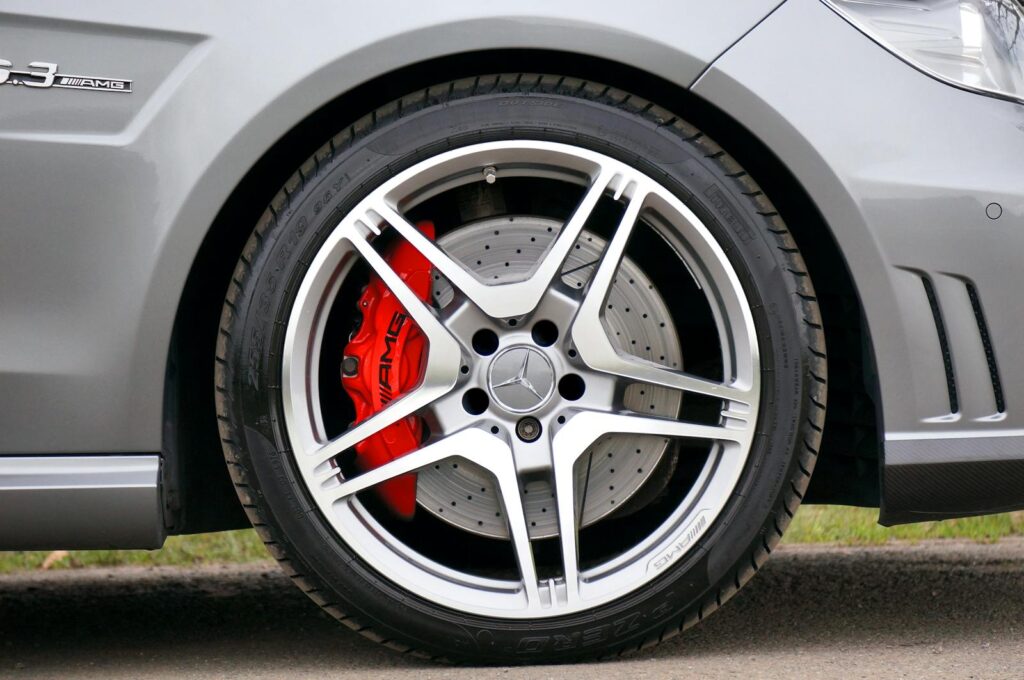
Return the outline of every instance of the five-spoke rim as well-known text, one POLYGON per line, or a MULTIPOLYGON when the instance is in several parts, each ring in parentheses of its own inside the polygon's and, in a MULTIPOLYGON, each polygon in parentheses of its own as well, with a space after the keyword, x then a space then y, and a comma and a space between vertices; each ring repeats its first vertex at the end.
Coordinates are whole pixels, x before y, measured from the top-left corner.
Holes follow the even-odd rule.
POLYGON ((373 190, 342 219, 320 248, 298 290, 286 330, 282 369, 282 391, 285 422, 294 459, 309 494, 342 541, 379 573, 419 597, 463 612, 506 618, 537 618, 562 615, 604 604, 646 585, 696 546, 730 497, 747 459, 758 413, 760 362, 752 314, 741 284, 722 248, 701 220, 670 191, 646 175, 617 160, 583 148, 542 141, 506 141, 468 146, 422 161, 373 190), (558 285, 564 263, 600 199, 608 195, 624 206, 620 220, 570 317, 564 345, 546 349, 557 363, 565 347, 572 346, 574 361, 597 380, 655 385, 720 400, 722 413, 715 424, 697 423, 626 411, 596 389, 594 398, 570 401, 551 399, 540 443, 553 483, 561 553, 560 575, 539 579, 521 498, 523 446, 500 416, 475 418, 435 433, 421 449, 365 473, 343 478, 335 461, 357 443, 401 419, 452 399, 464 383, 464 366, 480 362, 458 330, 408 288, 371 243, 386 228, 413 245, 452 286, 480 318, 507 325, 530 317, 546 306, 568 304, 558 285), (484 168, 506 177, 569 177, 585 187, 584 196, 531 274, 520 281, 491 286, 422 235, 405 215, 416 204, 456 186, 478 180, 484 168), (359 257, 391 289, 429 341, 419 386, 371 417, 330 439, 324 427, 318 377, 324 326, 342 283, 359 257), (676 234, 677 254, 708 297, 721 338, 725 379, 717 382, 619 352, 608 338, 602 319, 604 304, 634 228, 641 218, 664 223, 676 234), (631 433, 711 442, 711 452, 700 475, 669 516, 631 548, 604 563, 582 569, 579 564, 579 521, 573 481, 576 461, 600 436, 631 433), (451 459, 469 460, 493 475, 520 575, 516 580, 488 578, 445 565, 418 552, 396 538, 355 495, 385 480, 451 459))

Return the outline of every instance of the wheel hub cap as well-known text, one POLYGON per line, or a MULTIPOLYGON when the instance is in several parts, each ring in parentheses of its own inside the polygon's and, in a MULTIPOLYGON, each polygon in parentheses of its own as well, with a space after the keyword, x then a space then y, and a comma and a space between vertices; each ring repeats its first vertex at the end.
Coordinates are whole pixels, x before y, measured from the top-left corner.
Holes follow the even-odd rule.
POLYGON ((536 410, 546 403, 552 394, 555 382, 554 371, 550 361, 542 352, 527 346, 516 346, 507 349, 498 354, 491 364, 488 373, 488 388, 493 399, 504 409, 514 413, 526 413, 536 410))

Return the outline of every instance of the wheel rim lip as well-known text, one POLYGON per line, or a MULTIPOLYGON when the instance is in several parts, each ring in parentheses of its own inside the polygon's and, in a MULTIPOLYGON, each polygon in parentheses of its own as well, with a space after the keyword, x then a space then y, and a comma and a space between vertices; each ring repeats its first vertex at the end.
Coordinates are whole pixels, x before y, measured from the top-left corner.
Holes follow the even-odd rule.
MULTIPOLYGON (((661 525, 626 552, 593 568, 580 571, 580 598, 576 605, 527 610, 522 582, 486 578, 450 568, 422 555, 390 534, 354 496, 325 505, 325 488, 296 454, 292 453, 308 494, 341 540, 384 577, 416 595, 455 611, 499 618, 530 619, 556 617, 590 609, 612 601, 651 582, 669 566, 691 553, 725 506, 744 468, 750 447, 749 440, 745 444, 723 443, 715 444, 699 477, 684 499, 661 525)), ((742 372, 738 348, 748 348, 745 379, 751 390, 751 424, 758 420, 760 359, 751 308, 733 267, 704 223, 671 192, 636 169, 591 150, 554 142, 519 140, 471 145, 423 160, 382 184, 361 200, 348 215, 365 214, 364 205, 383 196, 393 200, 404 211, 416 203, 476 177, 466 178, 466 168, 507 165, 527 156, 535 158, 539 172, 530 172, 529 160, 511 172, 532 176, 553 176, 558 170, 585 175, 611 162, 627 168, 631 176, 645 177, 659 191, 656 197, 701 237, 703 248, 716 254, 715 265, 730 285, 732 303, 740 306, 726 314, 740 322, 742 342, 737 343, 732 325, 719 323, 719 333, 727 332, 732 353, 724 351, 723 361, 738 375, 742 372)), ((337 227, 317 252, 301 283, 289 315, 282 358, 282 398, 286 436, 293 452, 305 451, 327 440, 318 389, 319 359, 324 326, 342 282, 358 255, 351 243, 344 244, 337 227)), ((553 600, 558 583, 541 581, 553 600)), ((709 300, 716 318, 723 311, 709 300)), ((703 264, 701 258, 686 266, 703 264)))

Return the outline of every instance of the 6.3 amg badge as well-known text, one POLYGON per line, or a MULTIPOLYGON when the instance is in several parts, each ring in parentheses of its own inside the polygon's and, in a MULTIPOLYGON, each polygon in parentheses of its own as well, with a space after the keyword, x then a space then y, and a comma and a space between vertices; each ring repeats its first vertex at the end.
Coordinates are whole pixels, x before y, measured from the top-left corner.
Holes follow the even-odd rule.
POLYGON ((22 85, 32 88, 62 88, 127 93, 132 92, 132 81, 126 79, 72 75, 57 73, 57 64, 37 61, 29 62, 28 67, 36 70, 15 70, 11 61, 0 58, 0 85, 22 85))

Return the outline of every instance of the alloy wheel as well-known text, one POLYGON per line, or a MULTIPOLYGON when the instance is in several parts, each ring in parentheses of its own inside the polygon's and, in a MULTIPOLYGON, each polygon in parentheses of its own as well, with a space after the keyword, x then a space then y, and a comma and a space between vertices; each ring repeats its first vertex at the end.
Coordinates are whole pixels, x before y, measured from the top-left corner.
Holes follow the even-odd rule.
POLYGON ((496 618, 533 619, 560 616, 606 604, 653 581, 700 539, 729 500, 746 462, 758 417, 760 362, 752 314, 740 281, 717 240, 683 201, 651 177, 607 155, 562 143, 518 140, 471 145, 427 158, 383 183, 342 216, 313 259, 299 287, 285 331, 281 390, 288 441, 306 491, 339 538, 376 571, 419 597, 457 611, 496 618), (390 288, 427 339, 428 349, 417 386, 371 417, 335 432, 323 416, 333 395, 324 393, 320 379, 326 331, 344 285, 363 266, 390 288), (525 178, 577 190, 580 198, 566 220, 524 215, 463 225, 433 242, 422 234, 410 216, 436 196, 464 187, 525 178), (676 324, 659 292, 627 250, 639 229, 656 232, 665 248, 656 256, 671 263, 676 276, 702 291, 721 356, 716 378, 684 370, 676 324), (465 557, 427 551, 410 541, 374 504, 367 492, 379 483, 419 471, 418 499, 424 512, 469 539, 508 543, 515 569, 476 569, 465 557), (663 513, 612 551, 581 558, 581 543, 632 500, 641 497, 659 463, 699 449, 700 463, 685 485, 657 489, 663 513), (361 473, 345 462, 356 444, 413 414, 429 423, 429 437, 416 451, 361 473), (430 262, 436 278, 430 302, 425 304, 389 266, 378 245, 390 239, 404 239, 430 262), (631 452, 629 490, 604 488, 616 468, 594 465, 595 451, 599 460, 631 452), (496 257, 488 262, 471 254, 493 232, 496 257), (614 217, 603 235, 591 223, 609 206, 614 217), (472 499, 475 484, 487 500, 472 499), (492 338, 484 352, 477 338, 492 338), (681 449, 677 441, 701 446, 681 449), (467 408, 467 393, 478 398, 467 408))

